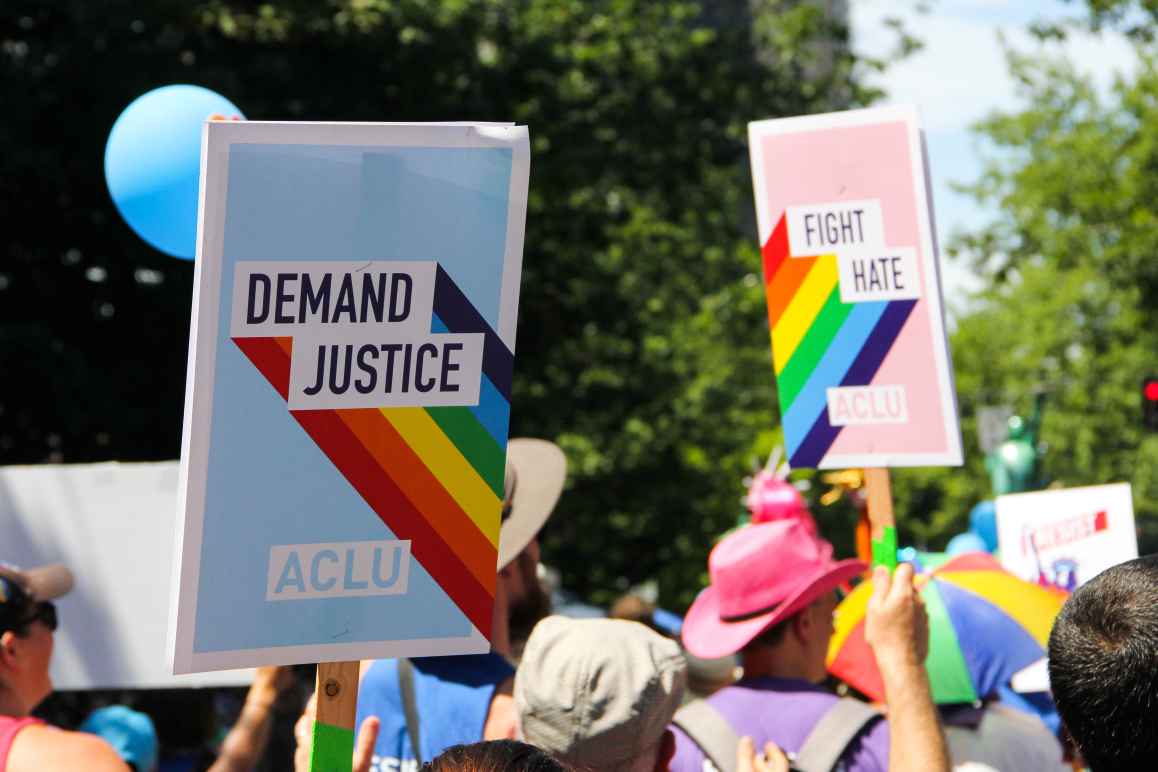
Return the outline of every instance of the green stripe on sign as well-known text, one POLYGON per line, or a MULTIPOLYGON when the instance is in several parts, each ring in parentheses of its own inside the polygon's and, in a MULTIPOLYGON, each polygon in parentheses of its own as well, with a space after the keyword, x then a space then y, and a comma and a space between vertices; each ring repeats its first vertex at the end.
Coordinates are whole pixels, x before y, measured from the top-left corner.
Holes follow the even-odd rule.
POLYGON ((846 304, 841 302, 838 282, 788 362, 777 378, 782 406, 782 413, 786 412, 825 353, 851 311, 854 304, 846 304))
POLYGON ((467 407, 427 407, 426 411, 468 461, 481 478, 491 489, 499 499, 503 499, 504 491, 505 465, 505 453, 482 424, 474 416, 467 407))
POLYGON ((314 772, 351 772, 354 746, 354 731, 315 721, 313 731, 309 771, 314 772))

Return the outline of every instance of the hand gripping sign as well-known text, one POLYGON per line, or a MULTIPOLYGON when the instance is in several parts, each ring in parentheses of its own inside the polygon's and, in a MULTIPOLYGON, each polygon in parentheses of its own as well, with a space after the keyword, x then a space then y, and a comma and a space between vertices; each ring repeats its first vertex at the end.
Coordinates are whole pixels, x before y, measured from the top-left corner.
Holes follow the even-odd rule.
POLYGON ((960 465, 962 452, 943 316, 921 134, 914 110, 893 108, 753 122, 748 129, 772 343, 786 445, 791 467, 818 468, 960 465))
POLYGON ((170 645, 175 673, 255 665, 345 661, 376 657, 488 652, 496 567, 529 162, 527 130, 509 125, 209 123, 203 143, 201 216, 182 459, 180 554, 170 645))

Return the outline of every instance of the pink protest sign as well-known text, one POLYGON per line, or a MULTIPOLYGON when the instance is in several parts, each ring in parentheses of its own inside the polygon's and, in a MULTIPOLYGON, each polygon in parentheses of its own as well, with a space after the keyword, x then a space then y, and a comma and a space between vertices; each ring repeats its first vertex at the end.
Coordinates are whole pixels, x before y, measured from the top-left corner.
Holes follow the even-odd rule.
POLYGON ((884 108, 754 122, 749 125, 749 140, 775 369, 790 465, 795 468, 820 468, 961 465, 962 449, 944 320, 922 136, 914 108, 884 108))

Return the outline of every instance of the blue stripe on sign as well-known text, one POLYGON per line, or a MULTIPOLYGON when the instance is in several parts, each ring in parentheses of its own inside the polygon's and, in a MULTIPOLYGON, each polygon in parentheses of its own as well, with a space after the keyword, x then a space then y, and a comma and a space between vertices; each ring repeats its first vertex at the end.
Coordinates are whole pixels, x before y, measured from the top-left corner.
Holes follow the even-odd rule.
POLYGON ((840 385, 889 303, 880 301, 855 304, 826 352, 811 374, 782 419, 787 450, 790 458, 795 454, 813 428, 819 412, 827 410, 826 388, 840 385))

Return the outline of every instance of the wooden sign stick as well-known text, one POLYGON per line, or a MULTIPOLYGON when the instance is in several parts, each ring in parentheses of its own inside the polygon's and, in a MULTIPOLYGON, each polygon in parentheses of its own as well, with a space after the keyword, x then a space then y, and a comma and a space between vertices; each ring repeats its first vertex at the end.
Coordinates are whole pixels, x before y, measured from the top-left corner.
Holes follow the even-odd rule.
POLYGON ((888 468, 865 468, 864 473, 872 547, 872 566, 883 565, 891 570, 897 566, 897 543, 890 477, 888 468))
POLYGON ((318 663, 316 684, 317 706, 310 756, 310 772, 351 772, 355 737, 355 727, 360 663, 356 661, 318 663))

